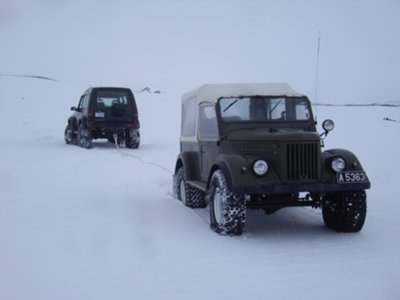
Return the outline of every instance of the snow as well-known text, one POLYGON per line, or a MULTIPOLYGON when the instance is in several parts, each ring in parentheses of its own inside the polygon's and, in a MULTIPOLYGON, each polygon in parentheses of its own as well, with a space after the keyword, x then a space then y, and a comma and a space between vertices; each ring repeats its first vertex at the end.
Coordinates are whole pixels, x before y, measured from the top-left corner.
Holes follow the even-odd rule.
POLYGON ((0 295, 5 299, 206 299, 263 297, 266 293, 273 298, 376 299, 397 299, 400 295, 397 286, 400 276, 400 246, 397 229, 400 225, 396 186, 398 179, 398 161, 393 159, 399 151, 398 124, 382 120, 385 116, 398 117, 398 108, 378 107, 317 107, 317 113, 320 120, 330 116, 336 121, 336 127, 326 140, 326 148, 345 147, 357 153, 372 182, 372 188, 368 193, 368 216, 363 231, 357 234, 339 234, 324 228, 320 211, 309 208, 287 208, 269 217, 258 211, 249 211, 245 234, 240 237, 224 237, 211 232, 206 209, 193 210, 185 207, 172 197, 172 171, 178 151, 180 97, 176 95, 140 93, 136 95, 142 126, 142 145, 137 151, 115 146, 99 140, 94 143, 94 149, 88 150, 64 144, 63 133, 70 107, 78 101, 79 93, 73 99, 69 97, 69 87, 54 82, 17 78, 1 78, 1 87, 5 96, 1 98, 1 105, 7 113, 0 120, 2 146, 0 150, 1 163, 0 242, 0 295))
POLYGON ((172 197, 172 172, 179 149, 180 101, 182 94, 206 82, 288 82, 297 90, 310 96, 313 102, 316 31, 322 30, 318 102, 334 104, 373 103, 399 103, 398 71, 400 47, 399 35, 390 34, 400 25, 397 16, 399 5, 396 1, 355 1, 348 5, 334 1, 307 1, 303 3, 258 1, 112 1, 64 1, 4 1, 0 2, 0 74, 32 75, 53 78, 58 81, 0 75, 0 299, 4 300, 215 299, 400 299, 400 245, 398 230, 400 226, 398 193, 399 171, 400 124, 382 119, 400 120, 400 108, 371 106, 314 106, 320 127, 325 118, 332 118, 337 125, 325 140, 326 148, 346 148, 357 154, 371 181, 373 187, 367 192, 368 208, 366 224, 358 234, 339 234, 324 227, 320 211, 309 208, 286 208, 268 217, 260 211, 249 211, 245 234, 239 237, 218 236, 209 227, 207 209, 188 209, 172 197), (136 92, 147 86, 164 93, 136 93, 141 128, 142 144, 138 150, 118 149, 110 143, 96 141, 90 150, 64 144, 63 134, 71 106, 76 106, 83 91, 94 85, 129 86, 136 92), (104 22, 117 14, 121 22, 104 22))

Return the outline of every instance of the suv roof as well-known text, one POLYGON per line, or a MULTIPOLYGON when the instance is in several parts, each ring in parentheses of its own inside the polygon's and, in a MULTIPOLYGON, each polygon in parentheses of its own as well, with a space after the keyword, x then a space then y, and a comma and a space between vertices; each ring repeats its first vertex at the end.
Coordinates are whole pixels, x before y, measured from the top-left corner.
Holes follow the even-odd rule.
POLYGON ((83 94, 88 94, 93 90, 130 90, 129 88, 123 87, 112 87, 108 86, 110 87, 91 87, 86 90, 85 91, 83 94))
POLYGON ((198 88, 193 90, 186 93, 182 96, 182 101, 197 96, 200 101, 204 101, 217 102, 218 99, 222 97, 229 97, 252 96, 279 96, 300 97, 304 96, 304 95, 294 90, 289 84, 285 83, 237 83, 235 84, 209 84, 203 85, 198 88))

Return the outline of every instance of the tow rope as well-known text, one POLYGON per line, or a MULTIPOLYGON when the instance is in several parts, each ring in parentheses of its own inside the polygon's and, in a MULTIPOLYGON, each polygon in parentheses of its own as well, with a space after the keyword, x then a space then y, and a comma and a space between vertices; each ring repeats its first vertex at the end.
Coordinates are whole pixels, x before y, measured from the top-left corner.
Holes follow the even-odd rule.
POLYGON ((118 141, 118 136, 115 132, 113 135, 114 141, 116 148, 120 153, 122 156, 126 156, 134 158, 140 162, 141 163, 147 165, 151 165, 156 167, 162 170, 171 174, 173 174, 173 171, 167 168, 156 163, 143 160, 142 158, 138 156, 131 153, 124 152, 119 146, 118 141))

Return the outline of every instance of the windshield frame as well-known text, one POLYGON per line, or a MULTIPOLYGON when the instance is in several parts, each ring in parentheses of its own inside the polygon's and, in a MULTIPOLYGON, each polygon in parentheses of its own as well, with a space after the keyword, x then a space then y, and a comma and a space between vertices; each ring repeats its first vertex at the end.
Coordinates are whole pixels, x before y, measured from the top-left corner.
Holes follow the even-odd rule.
POLYGON ((261 95, 263 96, 220 97, 216 103, 216 111, 221 133, 226 132, 230 132, 243 129, 255 129, 259 128, 263 130, 267 129, 269 132, 284 131, 288 131, 292 130, 297 131, 316 131, 315 123, 311 104, 309 100, 306 96, 285 96, 287 95, 276 96, 278 95, 270 96, 261 95), (256 120, 252 119, 246 120, 239 120, 241 119, 227 121, 223 115, 225 109, 225 112, 234 107, 239 100, 245 98, 260 98, 261 100, 270 99, 276 99, 285 98, 285 106, 290 101, 301 101, 305 103, 309 114, 308 119, 292 120, 294 119, 268 119, 256 120), (233 101, 224 107, 221 107, 221 99, 232 99, 233 101), (231 105, 234 101, 236 103, 231 105))
POLYGON ((277 123, 308 122, 313 120, 311 104, 307 97, 270 96, 244 96, 240 97, 220 97, 217 102, 217 108, 221 121, 225 123, 264 123, 268 124, 277 123), (244 101, 248 99, 249 102, 248 107, 248 111, 230 115, 229 113, 225 114, 228 111, 232 111, 232 109, 238 108, 237 105, 245 102, 240 103, 239 101, 244 101), (297 108, 302 108, 303 105, 306 110, 303 116, 301 112, 297 112, 297 108), (221 101, 226 100, 231 100, 231 102, 223 106, 221 101))

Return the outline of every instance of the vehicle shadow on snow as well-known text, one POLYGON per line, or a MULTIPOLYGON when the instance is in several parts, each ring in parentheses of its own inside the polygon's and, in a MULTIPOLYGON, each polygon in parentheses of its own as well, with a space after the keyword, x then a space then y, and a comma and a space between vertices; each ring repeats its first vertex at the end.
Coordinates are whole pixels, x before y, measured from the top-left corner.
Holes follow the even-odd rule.
MULTIPOLYGON (((325 227, 322 217, 321 210, 302 207, 292 207, 288 208, 284 208, 270 215, 266 215, 262 210, 247 209, 246 225, 243 236, 246 240, 248 238, 271 237, 269 238, 283 237, 286 239, 289 237, 297 238, 301 237, 302 238, 306 237, 314 239, 325 238, 328 236, 337 236, 337 233, 325 227)), ((196 209, 195 211, 197 215, 201 217, 205 223, 210 224, 209 219, 209 209, 208 207, 204 209, 196 209)))
POLYGON ((320 234, 324 236, 328 233, 334 231, 328 230, 324 225, 321 212, 322 211, 309 208, 284 208, 270 215, 266 215, 262 210, 248 210, 246 219, 245 234, 248 236, 262 236, 266 235, 271 236, 281 235, 288 236, 299 236, 300 233, 302 237, 307 236, 319 236, 320 234))
MULTIPOLYGON (((116 145, 113 143, 106 141, 93 141, 92 144, 92 149, 117 149, 116 145)), ((138 149, 133 149, 127 148, 123 143, 118 146, 119 150, 130 151, 134 152, 140 150, 146 150, 151 148, 152 147, 147 144, 141 144, 138 149)))

